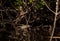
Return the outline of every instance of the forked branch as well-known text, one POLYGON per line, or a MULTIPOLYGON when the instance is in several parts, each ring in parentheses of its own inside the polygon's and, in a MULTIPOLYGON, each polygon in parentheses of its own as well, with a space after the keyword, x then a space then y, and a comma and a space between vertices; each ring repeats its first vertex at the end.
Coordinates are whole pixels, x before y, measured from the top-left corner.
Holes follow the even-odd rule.
POLYGON ((56 27, 56 23, 58 12, 59 6, 58 8, 59 3, 58 5, 59 1, 60 0, 56 0, 56 11, 55 12, 49 8, 49 7, 45 1, 43 0, 42 0, 43 2, 50 11, 55 14, 54 19, 53 27, 50 39, 49 41, 53 41, 52 40, 54 33, 56 27))
POLYGON ((51 36, 50 41, 52 41, 52 40, 54 33, 56 27, 56 23, 58 12, 59 7, 58 6, 59 0, 56 0, 56 11, 55 15, 54 20, 53 28, 51 36))

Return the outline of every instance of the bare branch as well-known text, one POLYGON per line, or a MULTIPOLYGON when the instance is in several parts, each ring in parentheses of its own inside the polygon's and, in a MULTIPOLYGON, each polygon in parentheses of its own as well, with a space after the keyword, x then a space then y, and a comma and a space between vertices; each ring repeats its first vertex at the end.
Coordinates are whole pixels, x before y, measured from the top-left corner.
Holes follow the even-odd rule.
MULTIPOLYGON (((54 36, 51 38, 56 39, 54 38, 60 39, 60 37, 58 36, 54 36)), ((50 38, 49 36, 48 38, 50 38)))
POLYGON ((43 0, 42 0, 43 2, 50 11, 55 14, 55 12, 49 8, 49 7, 45 1, 43 0))
POLYGON ((59 0, 56 0, 56 11, 54 19, 53 29, 51 34, 50 41, 52 41, 52 40, 54 33, 56 27, 56 23, 58 12, 58 8, 59 10, 58 5, 59 0))

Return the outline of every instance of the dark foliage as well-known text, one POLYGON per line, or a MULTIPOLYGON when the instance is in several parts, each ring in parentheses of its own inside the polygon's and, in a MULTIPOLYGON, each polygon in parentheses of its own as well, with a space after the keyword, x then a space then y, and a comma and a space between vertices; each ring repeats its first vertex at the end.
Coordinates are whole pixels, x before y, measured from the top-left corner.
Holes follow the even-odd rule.
MULTIPOLYGON (((29 41, 49 41, 48 35, 49 37, 50 35, 51 30, 50 32, 49 30, 51 25, 52 28, 53 24, 54 20, 53 22, 54 18, 54 14, 50 11, 49 11, 45 5, 41 2, 41 0, 36 1, 38 0, 33 1, 29 0, 31 1, 25 0, 18 0, 20 1, 14 0, 1 0, 1 1, 0 5, 1 3, 0 8, 0 41, 25 41, 23 40, 27 41, 31 40, 29 41), (21 13, 19 12, 21 12, 18 7, 21 6, 23 10, 23 12, 29 11, 25 14, 24 15, 20 15, 21 13), (25 29, 20 28, 23 26, 26 25, 24 26, 29 25, 29 27, 25 29), (25 5, 23 2, 23 1, 26 3, 25 5)), ((49 0, 45 0, 51 9, 55 11, 54 7, 55 9, 55 2, 56 1, 52 0, 47 1, 49 0)), ((57 35, 58 36, 60 33, 59 34, 60 28, 58 27, 60 27, 59 23, 60 25, 60 20, 58 17, 57 21, 56 25, 57 24, 56 28, 57 26, 55 35, 57 35), (57 32, 58 34, 58 35, 56 34, 57 32)), ((60 40, 58 39, 57 39, 58 41, 60 40)), ((53 40, 55 40, 54 38, 53 40)))

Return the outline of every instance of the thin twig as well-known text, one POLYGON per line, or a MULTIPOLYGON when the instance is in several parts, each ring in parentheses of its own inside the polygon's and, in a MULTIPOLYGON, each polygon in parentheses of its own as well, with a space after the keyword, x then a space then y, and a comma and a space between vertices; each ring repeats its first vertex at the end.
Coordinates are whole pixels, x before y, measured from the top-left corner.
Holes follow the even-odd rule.
POLYGON ((55 14, 55 12, 49 8, 49 7, 45 1, 43 0, 42 0, 44 4, 45 4, 48 9, 49 10, 53 13, 55 14))
MULTIPOLYGON (((58 36, 54 36, 51 38, 56 39, 54 38, 60 39, 60 37, 58 36)), ((47 37, 50 38, 52 37, 47 37)))

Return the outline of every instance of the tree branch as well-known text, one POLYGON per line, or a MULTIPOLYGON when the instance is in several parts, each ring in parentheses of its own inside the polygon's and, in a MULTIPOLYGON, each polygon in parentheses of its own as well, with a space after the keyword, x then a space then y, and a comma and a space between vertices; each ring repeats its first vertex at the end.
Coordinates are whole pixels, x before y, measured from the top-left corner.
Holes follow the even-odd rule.
POLYGON ((49 7, 45 1, 43 0, 42 0, 43 2, 50 11, 55 14, 55 12, 49 8, 49 7))
POLYGON ((52 41, 52 40, 54 33, 56 27, 56 23, 58 12, 58 8, 59 10, 58 6, 59 0, 56 0, 56 11, 54 19, 54 22, 52 32, 50 39, 50 41, 52 41))

